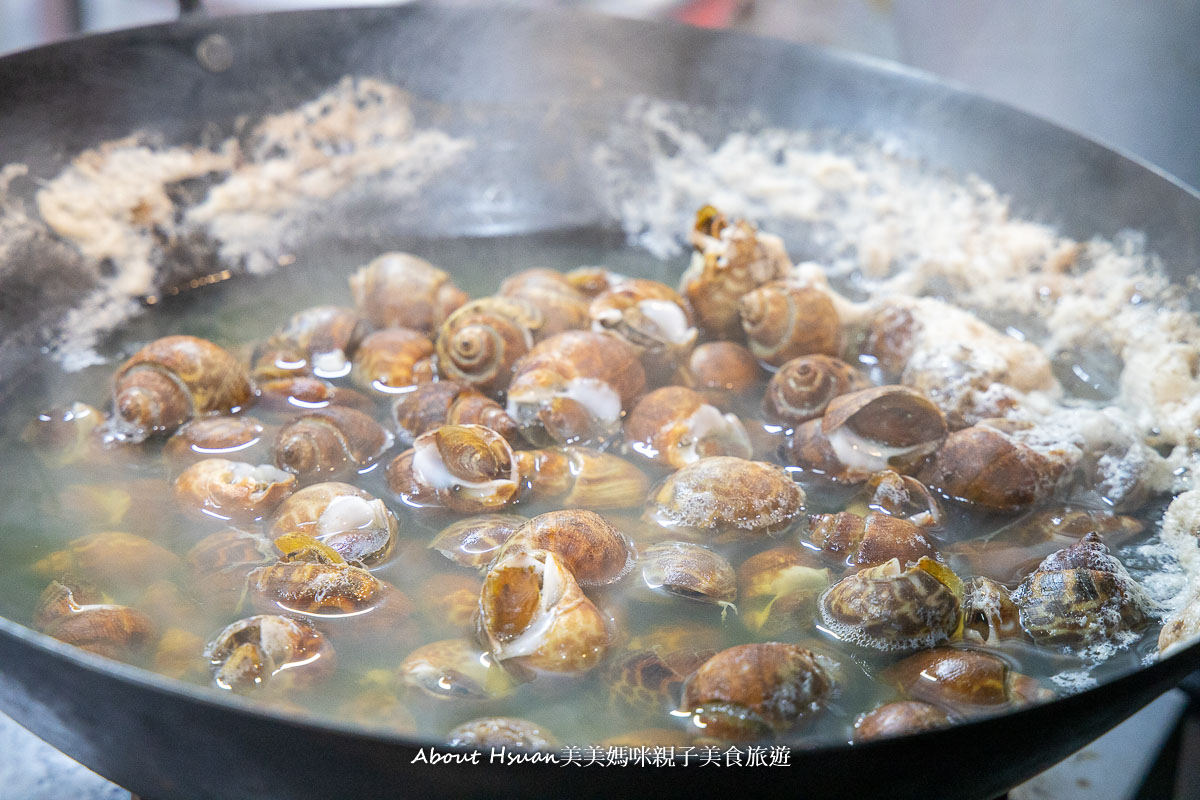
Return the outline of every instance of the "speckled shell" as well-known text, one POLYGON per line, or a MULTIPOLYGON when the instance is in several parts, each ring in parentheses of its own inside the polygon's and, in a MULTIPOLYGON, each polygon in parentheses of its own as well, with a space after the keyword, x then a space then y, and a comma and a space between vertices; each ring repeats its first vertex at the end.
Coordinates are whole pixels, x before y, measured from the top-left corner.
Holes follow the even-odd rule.
POLYGON ((612 332, 633 346, 643 359, 643 364, 651 375, 664 376, 682 362, 695 343, 699 332, 693 326, 691 310, 687 303, 674 289, 657 281, 642 279, 627 279, 613 285, 592 300, 588 312, 593 330, 612 332))
POLYGON ((533 751, 548 750, 556 747, 556 737, 544 727, 523 719, 507 717, 487 717, 468 721, 457 726, 448 733, 446 743, 451 746, 474 748, 488 752, 493 748, 505 748, 518 751, 533 751))
POLYGON ((400 326, 414 329, 427 334, 434 332, 453 311, 467 302, 468 296, 454 285, 448 274, 420 258, 406 253, 392 252, 381 255, 350 277, 349 283, 356 305, 377 328, 400 326))
POLYGON ((498 292, 500 296, 519 299, 537 308, 543 321, 534 338, 540 340, 565 331, 582 329, 588 326, 588 300, 563 274, 550 269, 532 268, 515 274, 505 279, 501 284, 498 292))
POLYGON ((174 553, 140 536, 118 531, 110 531, 82 536, 73 540, 63 549, 51 553, 33 564, 32 570, 35 575, 48 579, 73 576, 106 588, 118 587, 131 588, 172 573, 180 567, 180 560, 174 553))
POLYGON ((883 676, 912 699, 922 701, 962 714, 994 713, 1005 707, 1022 705, 1052 698, 1054 693, 1039 686, 1036 681, 1011 669, 1007 661, 996 655, 977 650, 946 647, 939 647, 914 654, 886 670, 883 676))
POLYGON ((485 571, 488 565, 493 561, 508 538, 529 519, 523 516, 511 514, 489 514, 475 516, 457 521, 444 528, 434 537, 429 546, 457 564, 485 571))
POLYGON ((737 302, 747 293, 764 284, 785 278, 792 267, 782 241, 778 237, 760 233, 749 222, 737 221, 718 230, 696 231, 692 238, 697 250, 680 281, 680 292, 692 306, 698 326, 710 338, 740 340, 743 335, 737 302))
POLYGON ((193 420, 180 427, 167 441, 163 449, 163 457, 175 473, 203 459, 214 457, 231 458, 253 463, 262 463, 269 458, 266 429, 260 421, 250 416, 241 415, 237 416, 214 416, 193 420))
POLYGON ((41 595, 34 619, 37 628, 53 638, 109 658, 126 659, 136 656, 153 641, 155 631, 153 623, 147 615, 129 607, 98 602, 99 598, 94 592, 71 583, 53 581, 41 595))
POLYGON ((293 344, 305 357, 311 369, 321 377, 341 376, 371 326, 355 309, 329 305, 308 308, 294 314, 287 323, 274 333, 268 345, 281 349, 293 344))
POLYGON ((191 418, 214 413, 227 413, 251 404, 253 394, 247 373, 234 356, 212 342, 194 337, 181 335, 161 338, 145 346, 124 363, 113 377, 113 406, 118 428, 136 437, 170 433, 191 418))
POLYGON ((783 452, 786 463, 847 483, 861 483, 877 471, 889 468, 902 472, 909 471, 940 445, 947 436, 946 421, 940 410, 922 394, 903 386, 888 385, 868 388, 837 396, 829 403, 822 417, 800 424, 789 438, 783 452))
POLYGON ((386 473, 389 488, 410 506, 446 508, 461 513, 479 513, 502 508, 514 499, 520 486, 516 457, 509 443, 496 432, 480 425, 445 425, 421 435, 415 440, 413 449, 401 454, 388 465, 386 473))
POLYGON ((411 612, 411 602, 395 588, 374 577, 364 569, 346 564, 330 564, 280 561, 275 564, 257 568, 250 572, 248 583, 250 590, 265 608, 273 607, 301 615, 310 614, 322 617, 349 615, 369 609, 375 610, 386 601, 392 612, 398 612, 404 616, 411 612))
POLYGON ((283 672, 290 687, 298 681, 311 682, 328 675, 333 669, 335 657, 331 646, 322 634, 306 622, 277 615, 257 615, 236 621, 219 632, 204 648, 204 656, 209 662, 216 687, 242 693, 259 690, 273 683, 283 672))
POLYGON ((1012 600, 1020 609, 1021 624, 1039 644, 1079 647, 1103 641, 1111 641, 1124 631, 1135 631, 1150 623, 1157 606, 1093 532, 1076 544, 1052 554, 1012 593, 1012 600))
POLYGON ((179 507, 187 511, 219 519, 248 522, 264 518, 294 491, 297 482, 295 476, 269 465, 256 465, 219 458, 208 458, 193 464, 180 473, 173 483, 174 494, 179 507))
POLYGON ((944 711, 932 705, 919 701, 898 701, 883 705, 869 712, 859 715, 855 722, 852 738, 853 742, 860 742, 930 730, 949 725, 950 720, 944 711))
POLYGON ((637 567, 642 583, 656 595, 662 595, 724 606, 730 605, 738 598, 738 586, 733 568, 724 557, 704 546, 687 542, 669 541, 638 549, 637 567))
POLYGON ((569 447, 519 451, 516 455, 518 470, 524 487, 520 499, 526 501, 557 504, 565 507, 599 510, 635 507, 642 502, 650 482, 643 471, 619 456, 581 447, 569 447))
POLYGON ((346 477, 378 460, 394 443, 393 435, 367 414, 348 407, 331 406, 312 410, 282 427, 276 436, 273 447, 275 465, 296 475, 302 483, 346 477))
POLYGON ((399 666, 398 673, 404 685, 439 700, 460 701, 484 701, 504 696, 512 690, 514 683, 488 655, 472 642, 462 638, 441 640, 424 645, 409 653, 399 666))
POLYGON ((702 729, 705 735, 728 740, 757 740, 790 730, 804 716, 815 712, 833 692, 835 687, 827 665, 820 656, 797 645, 769 642, 734 646, 714 655, 691 676, 684 686, 680 711, 691 715, 693 725, 702 729))
POLYGON ((881 564, 895 558, 903 565, 914 563, 923 557, 936 559, 939 555, 936 548, 919 526, 908 521, 872 510, 864 517, 848 512, 840 512, 836 514, 814 515, 810 517, 810 540, 823 552, 833 557, 841 559, 848 565, 867 566, 881 564))
POLYGON ((1135 518, 1111 514, 1107 512, 1060 507, 1044 510, 1019 519, 984 540, 974 539, 958 542, 947 548, 949 552, 965 558, 972 572, 988 577, 1007 585, 1017 584, 1035 570, 1042 559, 1063 548, 1072 545, 1088 533, 1097 533, 1105 544, 1113 549, 1123 546, 1144 530, 1144 524, 1135 518))
POLYGON ((769 364, 779 366, 795 358, 814 354, 837 355, 841 348, 841 324, 834 305, 827 294, 814 288, 794 285, 784 281, 774 281, 744 294, 738 303, 738 310, 751 353, 769 364))
POLYGON ((711 457, 702 459, 677 471, 650 493, 646 510, 646 520, 672 529, 707 537, 734 538, 767 534, 785 529, 803 512, 805 497, 803 491, 782 468, 763 462, 755 462, 733 457, 711 457))
POLYGON ((478 610, 481 582, 477 576, 455 572, 451 573, 436 573, 422 580, 415 592, 418 609, 429 624, 435 630, 457 629, 466 632, 474 631, 478 610))
POLYGON ((740 597, 738 619, 747 629, 762 636, 774 637, 801 632, 811 627, 816 618, 819 597, 829 586, 831 578, 829 570, 822 567, 810 553, 798 547, 782 546, 761 552, 744 561, 737 569, 737 584, 740 597))
POLYGON ((629 539, 598 514, 588 510, 570 509, 545 513, 532 518, 513 533, 501 550, 499 559, 512 552, 540 550, 552 551, 571 572, 581 586, 601 586, 614 583, 633 569, 634 552, 629 539))
POLYGON ((526 438, 535 445, 558 444, 585 444, 609 438, 619 430, 621 411, 630 408, 645 390, 646 376, 635 349, 623 340, 611 334, 588 331, 569 331, 542 341, 515 363, 507 397, 507 413, 517 422, 526 438))
POLYGON ((571 573, 556 555, 548 551, 520 550, 505 556, 492 565, 485 578, 480 600, 480 626, 493 656, 500 661, 537 671, 578 674, 591 670, 601 662, 612 641, 606 618, 584 594, 571 573))
POLYGON ((324 482, 301 489, 282 503, 271 517, 267 530, 272 540, 288 533, 308 535, 332 548, 348 561, 360 561, 368 565, 379 564, 386 560, 394 548, 400 527, 398 519, 381 501, 365 491, 346 483, 324 482))
POLYGON ((542 313, 524 301, 512 298, 490 297, 469 302, 454 312, 440 327, 435 344, 439 376, 469 386, 490 394, 496 394, 507 388, 512 378, 514 364, 533 347, 534 332, 543 325, 542 313))
POLYGON ((358 391, 342 386, 338 386, 324 379, 313 376, 291 376, 257 382, 259 396, 258 407, 278 413, 290 413, 334 406, 343 406, 366 412, 371 412, 374 402, 358 391))
POLYGON ((650 392, 637 403, 627 417, 624 426, 626 449, 654 462, 677 469, 708 456, 752 457, 752 449, 748 433, 738 418, 731 414, 723 414, 695 391, 681 386, 669 386, 650 392))
POLYGON ((771 378, 762 401, 763 413, 772 421, 791 426, 797 425, 822 416, 833 398, 870 386, 866 375, 847 363, 830 355, 816 354, 794 358, 784 363, 771 378))
POLYGON ((871 649, 894 652, 928 647, 947 640, 956 634, 961 622, 962 585, 949 569, 927 558, 923 558, 905 570, 897 559, 864 569, 841 580, 824 593, 820 600, 821 617, 827 627, 846 642, 871 649))
POLYGON ((951 497, 987 510, 1014 513, 1027 509, 1052 494, 1062 474, 1061 467, 1025 445, 1014 441, 1004 433, 988 427, 976 426, 952 433, 936 452, 932 461, 921 470, 918 476, 921 481, 951 497))
POLYGON ((621 654, 605 666, 612 704, 619 707, 624 713, 633 713, 649 717, 659 717, 677 703, 681 687, 688 676, 714 655, 715 651, 681 651, 661 653, 651 650, 638 650, 621 654))
POLYGON ((365 391, 385 395, 392 395, 405 392, 419 383, 431 383, 434 377, 431 358, 434 351, 433 342, 421 332, 406 328, 388 328, 371 334, 364 338, 355 355, 351 372, 351 379, 354 384, 365 391))

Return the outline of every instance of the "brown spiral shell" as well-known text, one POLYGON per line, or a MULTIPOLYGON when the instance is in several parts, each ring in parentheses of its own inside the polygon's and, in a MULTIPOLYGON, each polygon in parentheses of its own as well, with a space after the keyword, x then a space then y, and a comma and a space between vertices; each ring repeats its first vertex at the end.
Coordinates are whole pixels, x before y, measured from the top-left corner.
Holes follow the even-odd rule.
POLYGON ((704 546, 688 542, 668 541, 639 549, 637 567, 643 584, 654 593, 728 607, 738 598, 738 588, 734 570, 723 556, 704 546))
POLYGON ((414 329, 426 334, 432 334, 454 310, 466 303, 469 298, 451 280, 448 274, 420 258, 406 253, 393 252, 381 255, 349 277, 350 288, 357 306, 377 328, 405 327, 414 329))
POLYGON ((502 548, 499 558, 519 550, 544 550, 553 552, 572 573, 581 586, 602 586, 616 582, 633 568, 634 552, 629 539, 601 516, 591 511, 572 509, 545 513, 532 518, 515 531, 502 548))
POLYGON ((510 445, 495 431, 480 425, 444 425, 417 438, 412 449, 395 458, 387 468, 388 486, 409 505, 440 507, 461 513, 478 513, 501 508, 514 499, 520 486, 516 457, 510 445))
POLYGON ((605 439, 619 430, 622 411, 631 407, 645 389, 646 375, 634 348, 615 335, 588 331, 569 331, 542 341, 516 362, 507 398, 507 412, 521 427, 523 434, 534 444, 584 444, 605 439))
POLYGON ((56 581, 48 586, 39 599, 34 619, 35 626, 41 631, 54 638, 85 650, 114 659, 128 659, 145 650, 153 640, 155 633, 153 622, 147 615, 133 608, 100 602, 101 598, 95 591, 71 581, 56 581))
POLYGON ((782 468, 771 464, 732 457, 710 457, 701 459, 677 471, 651 492, 647 502, 645 518, 650 522, 674 530, 710 538, 748 537, 776 532, 787 528, 803 511, 805 496, 803 491, 782 468))
POLYGON ((218 458, 209 458, 194 463, 178 475, 173 484, 175 498, 180 508, 220 519, 238 522, 249 522, 263 518, 295 490, 297 481, 295 475, 268 465, 257 465, 218 458))
POLYGON ((530 304, 540 312, 543 322, 536 332, 535 339, 540 340, 565 331, 583 329, 588 325, 588 302, 586 297, 574 287, 565 275, 554 270, 542 268, 531 268, 510 276, 502 282, 498 292, 500 296, 518 299, 530 304))
POLYGON ((198 461, 213 457, 233 457, 247 462, 260 463, 267 459, 269 452, 265 427, 258 419, 245 415, 232 416, 222 415, 193 420, 180 427, 167 441, 163 449, 163 456, 173 472, 177 472, 198 461))
POLYGON ((974 649, 938 647, 911 655, 885 671, 884 676, 912 699, 925 702, 962 715, 993 713, 1007 707, 1013 707, 1053 698, 1053 693, 1039 685, 1034 679, 1017 672, 1000 656, 974 649))
POLYGON ((763 412, 773 421, 789 425, 796 425, 822 416, 833 398, 870 386, 867 377, 848 363, 829 355, 814 354, 794 358, 783 364, 769 382, 762 403, 763 412))
POLYGON ((919 701, 897 701, 884 705, 858 716, 855 720, 852 741, 859 742, 935 729, 952 724, 945 712, 935 706, 919 701))
POLYGON ((774 642, 738 645, 719 652, 697 669, 684 686, 680 711, 690 714, 693 725, 702 729, 705 735, 735 741, 760 739, 786 732, 797 724, 801 718, 816 711, 833 693, 834 681, 828 667, 820 656, 797 645, 774 642))
POLYGON ((327 380, 313 376, 296 376, 275 378, 257 383, 260 407, 278 413, 294 413, 298 411, 336 406, 343 406, 366 412, 372 411, 374 402, 363 394, 351 388, 336 385, 327 380))
POLYGON ((514 444, 524 443, 516 424, 500 404, 478 391, 451 381, 439 381, 419 385, 409 392, 397 397, 392 407, 392 417, 401 445, 409 445, 420 435, 443 425, 479 424, 492 429, 514 444))
POLYGON ((738 309, 751 353, 773 366, 779 366, 797 357, 814 354, 837 355, 841 347, 841 324, 834 305, 827 294, 814 288, 794 285, 784 281, 776 281, 762 286, 747 293, 740 299, 738 309))
POLYGON ((513 514, 485 514, 459 520, 442 529, 428 545, 457 564, 485 571, 487 567, 496 557, 505 543, 529 518, 513 514))
POLYGON ((391 433, 367 414, 348 407, 332 406, 325 408, 315 409, 282 427, 275 438, 273 449, 275 466, 293 473, 302 482, 334 479, 347 476, 375 462, 392 446, 394 439, 391 433))
POLYGON ((628 279, 616 283, 593 299, 587 311, 594 331, 610 331, 633 346, 641 356, 648 373, 657 376, 666 376, 684 359, 695 343, 698 333, 693 326, 691 311, 687 303, 675 290, 660 282, 643 279, 628 279))
POLYGON ((703 397, 691 389, 679 386, 670 386, 654 390, 638 401, 626 418, 624 427, 626 448, 654 462, 677 469, 708 456, 731 456, 748 459, 753 453, 748 433, 740 420, 732 414, 723 414, 715 407, 706 403, 703 397))
POLYGON ((936 559, 938 555, 936 548, 919 526, 909 521, 871 510, 865 517, 849 512, 841 512, 834 514, 814 515, 810 517, 810 539, 824 553, 838 558, 853 566, 867 566, 881 564, 895 558, 905 565, 916 562, 923 557, 936 559))
POLYGON ((122 365, 113 377, 113 407, 117 429, 136 438, 172 432, 189 419, 214 413, 230 413, 249 404, 254 399, 248 375, 233 355, 209 341, 190 336, 178 335, 158 339, 139 350, 122 365))
POLYGON ((447 735, 446 743, 451 746, 473 748, 480 750, 489 750, 493 748, 508 748, 520 752, 550 750, 557 746, 557 739, 547 728, 523 719, 507 717, 489 717, 467 721, 453 728, 447 735))
POLYGON ((33 574, 49 579, 70 575, 99 585, 106 588, 140 586, 156 577, 172 574, 180 566, 180 560, 174 553, 143 537, 119 531, 106 531, 77 538, 69 542, 65 548, 53 552, 35 562, 32 567, 33 574))
POLYGON ((988 510, 1011 513, 1019 512, 1049 497, 1054 491, 1063 471, 1062 466, 998 430, 978 425, 951 433, 932 458, 917 476, 923 483, 956 499, 988 510))
POLYGON ((431 360, 434 350, 433 342, 423 333, 409 328, 388 328, 371 334, 363 339, 354 357, 351 379, 360 389, 378 394, 391 395, 403 392, 418 384, 431 382, 434 377, 431 360))
POLYGON ((399 520, 382 502, 367 492, 349 484, 337 482, 323 482, 301 489, 279 505, 269 522, 267 533, 273 539, 291 533, 307 535, 332 548, 347 561, 359 561, 370 566, 383 562, 394 549, 399 529, 399 520))
POLYGON ((508 387, 516 361, 533 347, 533 332, 543 325, 541 313, 525 301, 512 298, 490 297, 469 302, 455 311, 440 327, 435 346, 440 376, 490 394, 498 393, 508 387))
POLYGON ((737 569, 737 584, 740 597, 738 620, 749 630, 763 636, 774 637, 801 632, 809 627, 816 616, 818 599, 829 586, 830 578, 829 570, 822 567, 807 550, 790 546, 781 546, 758 553, 743 562, 737 569))
POLYGON ((493 657, 502 662, 511 661, 518 667, 551 672, 582 673, 597 667, 612 641, 606 618, 585 595, 570 571, 557 555, 549 551, 519 549, 501 557, 489 570, 485 578, 480 600, 480 625, 493 657))
POLYGON ((928 558, 921 558, 912 566, 903 568, 899 558, 865 569, 844 578, 825 592, 820 601, 821 616, 826 626, 845 641, 864 647, 890 652, 919 649, 951 639, 961 623, 962 584, 950 570, 928 558))
POLYGON ((694 389, 702 394, 708 402, 722 409, 728 408, 733 399, 746 396, 757 386, 765 373, 757 358, 744 346, 735 342, 717 341, 700 344, 691 351, 685 363, 676 373, 674 382, 694 389))
POLYGON ((272 335, 267 345, 278 351, 294 345, 296 352, 303 355, 309 367, 321 377, 340 376, 370 328, 368 322, 353 309, 330 305, 322 305, 302 310, 291 317, 289 321, 272 335))

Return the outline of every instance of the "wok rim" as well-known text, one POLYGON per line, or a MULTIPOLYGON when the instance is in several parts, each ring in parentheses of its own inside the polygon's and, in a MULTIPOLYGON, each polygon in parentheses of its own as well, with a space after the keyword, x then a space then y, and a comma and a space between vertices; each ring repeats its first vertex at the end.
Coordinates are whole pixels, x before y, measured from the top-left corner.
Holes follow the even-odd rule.
MULTIPOLYGON (((1183 192, 1200 207, 1200 187, 1194 187, 1143 157, 1092 134, 1086 133, 934 73, 885 58, 837 47, 797 42, 738 31, 697 28, 671 20, 640 20, 581 9, 475 8, 490 15, 595 20, 602 24, 672 29, 674 37, 740 38, 805 50, 815 58, 906 84, 927 87, 1030 121, 1122 160, 1183 192)), ((318 733, 331 732, 414 751, 425 748, 471 752, 472 748, 413 738, 387 729, 343 722, 323 714, 300 714, 166 676, 138 666, 100 656, 55 639, 0 614, 0 634, 103 678, 114 678, 155 695, 182 696, 195 703, 318 733)), ((1137 669, 1078 692, 1058 695, 1050 700, 986 716, 958 721, 948 727, 868 741, 808 744, 801 740, 779 741, 807 757, 886 748, 898 741, 918 743, 951 734, 969 735, 1001 718, 1019 722, 1022 718, 1054 714, 1064 705, 1111 691, 1118 685, 1143 684, 1161 673, 1178 674, 1173 683, 1200 667, 1200 635, 1188 645, 1137 669)), ((222 26, 266 18, 353 15, 372 13, 402 14, 417 10, 451 16, 465 15, 473 10, 421 2, 409 2, 386 6, 372 5, 323 9, 311 8, 248 14, 193 15, 170 21, 101 32, 78 34, 47 44, 8 52, 0 57, 0 69, 57 52, 68 52, 81 41, 115 43, 165 32, 210 30, 218 34, 222 26)), ((1126 710, 1123 720, 1145 707, 1145 703, 1126 710)), ((1114 727, 1109 726, 1089 738, 1092 742, 1114 727)))

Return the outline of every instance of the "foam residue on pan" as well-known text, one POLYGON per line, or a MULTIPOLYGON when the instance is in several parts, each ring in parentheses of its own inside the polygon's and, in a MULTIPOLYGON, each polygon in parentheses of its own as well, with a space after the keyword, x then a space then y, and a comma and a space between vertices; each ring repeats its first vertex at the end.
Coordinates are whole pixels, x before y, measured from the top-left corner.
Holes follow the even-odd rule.
POLYGON ((35 196, 37 220, 26 212, 21 229, 46 231, 77 250, 84 261, 95 265, 98 279, 92 292, 62 321, 51 352, 68 371, 99 362, 96 348, 101 336, 141 309, 141 298, 154 292, 173 255, 185 250, 210 254, 213 268, 264 272, 274 268, 314 215, 329 212, 329 206, 366 193, 382 204, 412 198, 473 145, 438 130, 416 128, 408 97, 399 87, 374 79, 347 77, 317 98, 297 108, 263 118, 245 134, 211 146, 162 146, 148 133, 108 142, 77 155, 61 173, 44 183, 35 196))

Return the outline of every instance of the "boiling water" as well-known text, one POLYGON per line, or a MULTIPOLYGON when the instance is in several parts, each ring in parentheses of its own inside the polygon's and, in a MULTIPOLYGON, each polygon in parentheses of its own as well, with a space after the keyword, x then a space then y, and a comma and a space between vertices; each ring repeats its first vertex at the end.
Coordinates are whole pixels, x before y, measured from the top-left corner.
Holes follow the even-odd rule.
MULTIPOLYGON (((48 370, 22 378, 19 391, 8 391, 9 405, 0 427, 0 509, 0 614, 28 623, 46 580, 32 574, 31 564, 81 535, 115 528, 144 536, 183 556, 198 539, 225 527, 216 521, 198 522, 173 510, 158 445, 146 444, 137 460, 119 459, 101 472, 55 470, 45 465, 18 440, 20 430, 42 408, 77 400, 103 407, 108 400, 110 376, 120 362, 146 342, 167 334, 193 334, 239 352, 268 335, 299 309, 322 304, 352 305, 346 278, 354 268, 385 249, 408 250, 450 270, 458 284, 473 296, 491 294, 504 276, 533 266, 567 268, 600 263, 617 272, 676 284, 684 261, 661 261, 623 245, 618 234, 587 230, 555 234, 482 239, 335 242, 298 253, 294 263, 270 276, 229 280, 194 291, 167 293, 108 343, 108 364, 70 375, 48 370), (71 485, 124 484, 135 497, 132 509, 119 521, 106 520, 70 501, 71 485)), ((401 699, 416 718, 421 739, 439 742, 453 725, 481 716, 506 715, 528 718, 550 730, 563 742, 591 743, 644 727, 685 727, 666 707, 637 718, 613 709, 603 667, 582 678, 540 677, 495 701, 438 700, 410 695, 401 699)), ((338 666, 334 675, 316 686, 264 693, 257 699, 288 709, 361 722, 350 710, 380 670, 393 670, 410 651, 427 642, 462 636, 465 631, 441 628, 425 615, 410 641, 386 636, 350 643, 334 638, 338 666)), ((898 658, 860 650, 842 643, 815 624, 809 632, 789 638, 818 648, 842 661, 839 696, 794 735, 797 743, 845 742, 855 715, 897 695, 874 676, 898 658)), ((755 640, 732 611, 686 601, 646 602, 639 598, 637 570, 615 588, 587 593, 614 616, 622 635, 635 635, 662 623, 688 625, 728 646, 755 640)), ((386 501, 401 520, 401 541, 393 557, 373 573, 404 591, 421 607, 423 581, 435 573, 472 574, 425 547, 447 519, 423 515, 397 502, 385 485, 382 467, 361 474, 357 484, 386 501)), ((1133 646, 1095 666, 1076 657, 1026 644, 1010 644, 1001 649, 1018 670, 1039 678, 1050 688, 1110 678, 1136 668, 1153 646, 1158 629, 1151 629, 1133 646)), ((991 532, 1000 522, 957 513, 940 537, 946 543, 991 532)), ((181 626, 211 636, 243 614, 227 614, 200 604, 181 626)), ((850 499, 846 490, 808 484, 808 512, 838 511, 850 499)), ((718 548, 735 566, 758 550, 798 541, 803 534, 794 529, 765 543, 718 548)), ((108 587, 117 602, 137 603, 143 587, 108 587)), ((620 527, 622 518, 637 514, 637 508, 607 516, 620 527)), ((524 506, 516 510, 528 516, 550 509, 524 506)), ((250 412, 266 422, 278 421, 259 408, 250 412)), ((1156 519, 1162 508, 1147 510, 1146 519, 1156 519)), ((1135 563, 1134 574, 1155 564, 1135 563)), ((201 668, 193 680, 207 683, 201 668)), ((376 418, 386 418, 382 404, 376 418)))

